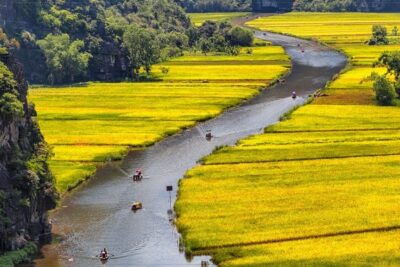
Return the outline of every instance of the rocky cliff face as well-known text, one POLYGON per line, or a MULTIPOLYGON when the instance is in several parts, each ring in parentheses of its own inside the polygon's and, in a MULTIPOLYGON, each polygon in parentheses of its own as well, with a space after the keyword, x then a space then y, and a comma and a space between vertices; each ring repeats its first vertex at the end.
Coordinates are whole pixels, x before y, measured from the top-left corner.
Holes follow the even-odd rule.
POLYGON ((55 207, 57 196, 53 183, 53 178, 48 168, 46 161, 49 155, 48 149, 36 123, 36 114, 33 106, 29 105, 27 101, 27 85, 25 81, 21 65, 11 56, 3 53, 0 57, 0 251, 13 250, 24 246, 27 241, 43 241, 49 238, 50 228, 47 217, 47 211, 55 207))
POLYGON ((294 0, 252 0, 252 7, 254 12, 267 12, 286 11, 290 11, 292 8, 294 0))

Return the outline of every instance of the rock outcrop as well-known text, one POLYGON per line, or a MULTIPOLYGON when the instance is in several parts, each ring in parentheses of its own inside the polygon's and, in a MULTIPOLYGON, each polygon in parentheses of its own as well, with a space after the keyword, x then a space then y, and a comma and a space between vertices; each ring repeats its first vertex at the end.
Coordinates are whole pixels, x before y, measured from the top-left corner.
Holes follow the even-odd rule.
POLYGON ((53 183, 53 179, 46 162, 50 153, 39 130, 36 120, 36 114, 33 106, 27 103, 27 84, 24 79, 22 66, 11 55, 1 53, 0 58, 0 252, 22 248, 28 241, 47 241, 50 237, 50 226, 47 215, 47 211, 55 207, 57 196, 53 183))
POLYGON ((292 10, 294 0, 252 0, 252 7, 254 12, 269 12, 284 11, 288 11, 292 10))

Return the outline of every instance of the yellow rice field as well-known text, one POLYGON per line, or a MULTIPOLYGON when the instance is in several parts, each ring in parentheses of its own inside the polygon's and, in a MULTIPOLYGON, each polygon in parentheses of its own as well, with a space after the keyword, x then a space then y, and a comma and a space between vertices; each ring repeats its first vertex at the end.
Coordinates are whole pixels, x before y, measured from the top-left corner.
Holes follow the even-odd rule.
POLYGON ((63 193, 94 173, 97 164, 110 160, 121 159, 129 149, 151 145, 165 137, 188 127, 193 126, 196 122, 211 118, 219 114, 225 109, 257 94, 260 89, 285 73, 290 66, 288 58, 281 47, 270 46, 253 48, 253 54, 248 54, 242 51, 241 55, 237 56, 191 54, 154 66, 154 73, 161 82, 125 83, 92 83, 82 86, 54 88, 37 88, 29 90, 29 98, 36 106, 40 126, 46 140, 53 148, 54 156, 50 162, 51 168, 56 177, 58 189, 63 193), (161 72, 162 67, 170 69, 167 75, 161 72))
POLYGON ((375 104, 371 82, 365 79, 373 71, 383 73, 383 69, 372 69, 372 64, 383 51, 400 49, 397 45, 370 47, 363 43, 369 38, 372 25, 378 23, 389 27, 400 26, 400 14, 326 13, 289 13, 281 15, 258 19, 247 24, 252 27, 317 39, 345 52, 349 57, 352 65, 325 89, 326 96, 315 99, 313 103, 297 110, 287 120, 266 129, 265 133, 242 140, 235 146, 220 149, 203 160, 203 164, 188 172, 182 180, 176 209, 178 214, 178 227, 183 234, 187 250, 196 253, 211 253, 221 266, 400 266, 400 243, 399 239, 400 219, 400 164, 400 111, 398 107, 380 107, 375 104))

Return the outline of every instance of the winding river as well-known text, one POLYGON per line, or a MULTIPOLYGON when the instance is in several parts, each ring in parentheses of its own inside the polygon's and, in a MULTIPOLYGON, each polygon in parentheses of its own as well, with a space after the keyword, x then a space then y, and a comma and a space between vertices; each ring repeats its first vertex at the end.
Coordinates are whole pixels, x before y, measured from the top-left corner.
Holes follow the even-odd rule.
POLYGON ((44 258, 36 261, 35 266, 47 267, 70 266, 103 266, 96 256, 104 246, 113 255, 106 266, 199 266, 202 260, 211 260, 207 256, 188 259, 179 249, 179 235, 169 220, 170 197, 166 189, 166 185, 173 185, 172 206, 175 200, 178 181, 183 177, 186 171, 196 165, 199 159, 211 153, 218 146, 235 144, 238 140, 254 134, 261 133, 266 126, 276 123, 282 114, 305 102, 309 94, 322 87, 346 65, 346 58, 339 53, 316 43, 282 35, 255 31, 256 36, 284 47, 292 60, 292 72, 287 75, 285 83, 279 84, 264 91, 256 97, 238 107, 228 110, 218 117, 175 135, 143 151, 130 153, 121 164, 110 163, 99 169, 95 177, 63 200, 61 208, 52 214, 52 220, 55 233, 63 236, 61 243, 44 247, 43 252, 44 258), (127 173, 132 173, 138 167, 143 168, 145 175, 143 181, 135 184, 127 177, 127 173), (130 208, 133 200, 140 200, 145 208, 134 213, 130 208), (205 139, 205 133, 207 129, 212 130, 214 137, 210 142, 205 139), (290 97, 294 89, 299 96, 296 101, 290 97), (299 47, 299 43, 304 49, 304 54, 299 47))

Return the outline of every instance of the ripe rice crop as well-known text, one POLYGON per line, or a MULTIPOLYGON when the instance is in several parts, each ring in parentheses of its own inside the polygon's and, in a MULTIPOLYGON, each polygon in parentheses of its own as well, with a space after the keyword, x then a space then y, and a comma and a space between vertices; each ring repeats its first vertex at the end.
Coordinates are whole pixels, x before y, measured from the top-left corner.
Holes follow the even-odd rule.
MULTIPOLYGON (((400 111, 398 107, 380 107, 375 104, 371 81, 367 79, 373 71, 383 74, 385 69, 371 67, 382 52, 399 50, 399 45, 369 46, 364 43, 370 38, 372 25, 381 24, 388 27, 390 34, 392 26, 400 27, 400 14, 350 13, 289 13, 258 19, 247 24, 256 28, 319 40, 346 53, 349 57, 351 65, 324 90, 324 96, 316 98, 312 103, 293 112, 288 119, 266 129, 264 134, 253 136, 239 142, 236 146, 222 148, 204 159, 201 165, 189 171, 181 183, 176 209, 178 214, 177 224, 184 237, 187 250, 196 253, 211 253, 220 266, 398 266, 400 262, 399 242, 400 180, 400 111)), ((390 36, 391 41, 399 37, 390 36)))
POLYGON ((185 128, 193 126, 196 122, 217 116, 225 109, 255 95, 270 82, 286 72, 290 65, 288 58, 281 47, 269 46, 254 49, 252 54, 246 54, 243 50, 240 56, 212 55, 188 55, 154 66, 154 73, 162 80, 158 82, 136 83, 90 83, 84 86, 54 88, 50 87, 31 89, 29 97, 36 106, 40 126, 47 142, 53 146, 54 157, 51 162, 51 167, 56 177, 58 190, 62 193, 93 173, 96 165, 105 161, 121 159, 132 147, 142 147, 150 145, 185 128), (161 67, 168 67, 168 74, 161 74, 161 67))

